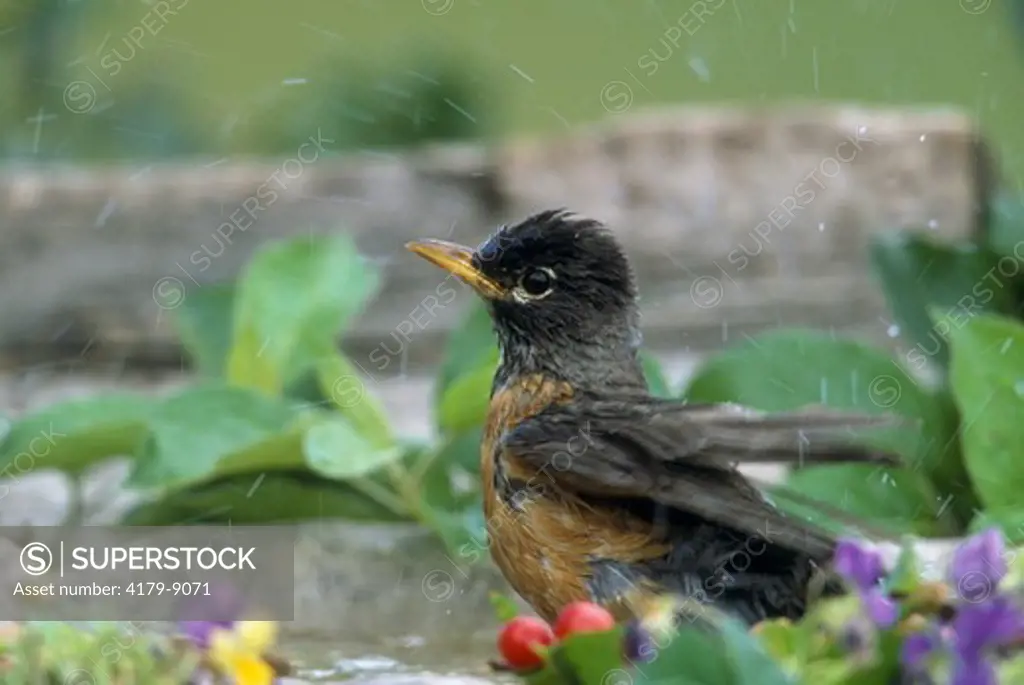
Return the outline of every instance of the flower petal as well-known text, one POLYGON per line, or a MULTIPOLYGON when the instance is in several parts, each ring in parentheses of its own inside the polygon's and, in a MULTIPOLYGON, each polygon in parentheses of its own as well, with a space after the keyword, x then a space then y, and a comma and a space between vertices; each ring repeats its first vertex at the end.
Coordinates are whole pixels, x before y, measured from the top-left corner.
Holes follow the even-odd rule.
POLYGON ((205 649, 209 646, 211 634, 216 630, 223 630, 231 628, 231 623, 226 621, 183 621, 179 623, 179 631, 196 646, 201 649, 205 649))
POLYGON ((960 659, 955 663, 951 685, 999 685, 994 667, 981 657, 966 660, 960 659))
POLYGON ((633 662, 644 663, 652 660, 656 653, 656 649, 651 636, 646 629, 635 621, 627 625, 624 638, 624 653, 627 660, 633 662))
POLYGON ((901 646, 901 653, 900 658, 903 665, 909 668, 914 669, 920 667, 925 659, 939 647, 939 640, 934 634, 927 632, 919 632, 906 637, 901 646))
POLYGON ((277 623, 272 621, 240 621, 235 626, 235 631, 240 644, 246 651, 256 654, 262 654, 269 650, 275 642, 277 637, 277 623))
POLYGON ((235 685, 272 685, 276 674, 273 668, 265 661, 257 657, 245 655, 235 658, 228 670, 235 685))
POLYGON ((229 671, 236 660, 242 656, 246 656, 245 652, 238 643, 238 638, 234 632, 219 629, 214 631, 210 634, 208 654, 213 663, 222 671, 229 671))
POLYGON ((969 602, 983 601, 991 594, 1008 573, 1005 544, 1002 534, 997 528, 991 528, 964 541, 955 551, 949 569, 950 583, 957 588, 964 599, 969 602))
POLYGON ((877 551, 866 544, 852 539, 843 539, 838 541, 833 559, 833 564, 836 572, 849 582, 861 590, 866 590, 877 585, 880 580, 885 576, 885 571, 881 555, 877 551))
POLYGON ((875 588, 862 593, 862 601, 866 612, 873 622, 880 628, 889 628, 896 623, 899 613, 899 608, 895 601, 889 597, 880 588, 875 588))
POLYGON ((962 659, 969 661, 978 659, 985 648, 1004 645, 1020 638, 1024 633, 1024 612, 1007 597, 997 596, 988 601, 975 604, 964 604, 959 607, 952 623, 955 636, 955 649, 962 659))

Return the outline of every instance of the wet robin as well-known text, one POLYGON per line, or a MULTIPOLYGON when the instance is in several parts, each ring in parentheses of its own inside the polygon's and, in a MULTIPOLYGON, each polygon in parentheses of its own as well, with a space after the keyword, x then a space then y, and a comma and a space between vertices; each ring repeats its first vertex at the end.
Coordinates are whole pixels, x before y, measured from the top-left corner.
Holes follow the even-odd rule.
POLYGON ((649 602, 667 596, 684 598, 691 611, 710 604, 749 623, 777 617, 800 618, 834 550, 835 538, 805 521, 782 513, 736 468, 739 463, 803 463, 869 462, 894 463, 894 458, 857 445, 850 430, 886 423, 885 416, 837 413, 820 407, 780 414, 766 414, 735 405, 691 405, 650 395, 638 357, 641 343, 636 287, 630 263, 611 231, 598 221, 554 209, 502 228, 475 249, 430 239, 407 244, 407 248, 466 282, 488 304, 500 350, 481 450, 485 516, 492 557, 510 584, 544 618, 551 621, 568 602, 586 600, 605 604, 618 619, 643 618, 649 602))

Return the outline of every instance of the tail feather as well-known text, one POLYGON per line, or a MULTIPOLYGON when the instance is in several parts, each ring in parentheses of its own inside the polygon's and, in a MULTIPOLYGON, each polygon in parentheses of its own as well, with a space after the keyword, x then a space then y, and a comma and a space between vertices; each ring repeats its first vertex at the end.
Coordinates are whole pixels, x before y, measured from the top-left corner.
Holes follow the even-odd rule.
POLYGON ((697 408, 690 416, 701 432, 703 450, 721 454, 725 458, 738 463, 793 463, 802 464, 871 463, 898 467, 902 462, 898 455, 863 444, 863 430, 887 428, 904 425, 906 421, 894 416, 846 412, 820 407, 809 407, 788 413, 768 414, 733 405, 717 405, 713 407, 697 408))

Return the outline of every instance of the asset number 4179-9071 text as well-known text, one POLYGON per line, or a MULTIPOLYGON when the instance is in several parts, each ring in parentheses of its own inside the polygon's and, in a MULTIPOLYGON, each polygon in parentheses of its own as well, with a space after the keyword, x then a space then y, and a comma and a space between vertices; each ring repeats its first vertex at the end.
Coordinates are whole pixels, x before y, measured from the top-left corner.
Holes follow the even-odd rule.
POLYGON ((155 595, 200 596, 210 596, 209 584, 205 582, 135 582, 126 586, 125 593, 131 595, 138 595, 142 596, 155 595))

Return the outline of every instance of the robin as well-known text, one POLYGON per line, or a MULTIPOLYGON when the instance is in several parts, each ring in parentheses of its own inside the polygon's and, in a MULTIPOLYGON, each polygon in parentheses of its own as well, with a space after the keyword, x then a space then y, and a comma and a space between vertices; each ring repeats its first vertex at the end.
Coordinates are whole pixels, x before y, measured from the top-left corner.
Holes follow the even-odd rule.
POLYGON ((683 598, 693 611, 709 604, 750 624, 772 618, 798 619, 805 611, 811 589, 836 587, 820 580, 835 548, 835 537, 777 509, 736 467, 743 463, 895 463, 894 458, 854 444, 850 429, 886 424, 886 417, 833 412, 820 407, 780 414, 766 414, 732 404, 691 405, 650 395, 638 356, 641 343, 636 287, 631 265, 611 231, 598 221, 553 209, 500 229, 475 249, 439 240, 412 241, 407 248, 470 285, 489 307, 500 351, 481 448, 484 510, 492 557, 511 586, 546 620, 552 621, 567 603, 583 600, 604 604, 619 620, 643 619, 652 602, 667 596, 683 598))

